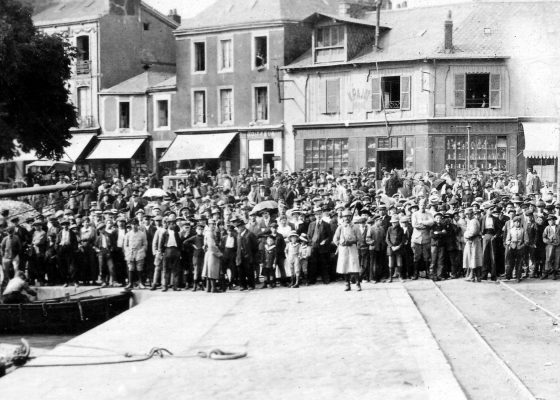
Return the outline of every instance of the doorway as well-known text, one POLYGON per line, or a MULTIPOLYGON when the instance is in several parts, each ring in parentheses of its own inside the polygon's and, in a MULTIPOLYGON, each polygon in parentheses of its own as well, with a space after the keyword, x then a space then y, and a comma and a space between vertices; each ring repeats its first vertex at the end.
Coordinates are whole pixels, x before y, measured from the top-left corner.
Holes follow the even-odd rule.
POLYGON ((390 171, 394 169, 399 170, 404 170, 404 150, 377 150, 377 163, 378 167, 377 169, 378 175, 378 179, 382 179, 384 170, 390 171))

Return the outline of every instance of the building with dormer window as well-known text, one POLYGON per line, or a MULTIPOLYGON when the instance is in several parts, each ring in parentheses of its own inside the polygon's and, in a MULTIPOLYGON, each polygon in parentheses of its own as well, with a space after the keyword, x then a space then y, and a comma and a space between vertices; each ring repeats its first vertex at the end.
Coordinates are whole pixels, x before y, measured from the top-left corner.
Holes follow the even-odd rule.
POLYGON ((357 19, 347 15, 314 13, 302 21, 310 27, 306 54, 284 68, 283 85, 286 128, 286 153, 294 157, 286 162, 297 170, 303 168, 331 169, 335 172, 366 167, 376 170, 380 179, 382 170, 441 171, 447 164, 454 170, 492 169, 514 174, 530 166, 538 170, 545 181, 556 181, 559 138, 557 124, 560 81, 554 72, 560 56, 554 43, 558 35, 555 20, 560 14, 560 5, 555 2, 487 2, 381 11, 379 22, 374 12, 357 19))

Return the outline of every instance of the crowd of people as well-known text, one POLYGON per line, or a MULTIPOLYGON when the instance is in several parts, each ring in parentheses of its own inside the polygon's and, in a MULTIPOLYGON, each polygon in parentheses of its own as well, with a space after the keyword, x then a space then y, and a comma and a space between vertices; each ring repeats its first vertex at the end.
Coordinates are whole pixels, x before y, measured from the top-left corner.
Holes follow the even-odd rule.
MULTIPOLYGON (((294 172, 276 170, 264 177, 245 169, 233 176, 220 169, 214 174, 201 167, 185 172, 184 177, 164 187, 156 175, 106 178, 93 174, 79 178, 93 180, 93 190, 28 196, 25 200, 39 211, 37 217, 23 220, 3 209, 0 218, 0 253, 2 260, 0 279, 3 289, 10 278, 21 273, 33 285, 95 285, 160 290, 204 290, 212 292, 309 285, 344 280, 347 292, 353 285, 360 291, 362 281, 375 282, 424 278, 436 280, 464 278, 473 282, 490 279, 556 278, 560 260, 560 230, 557 226, 560 206, 551 190, 543 186, 538 176, 529 169, 525 178, 496 171, 475 171, 458 174, 447 167, 440 173, 411 174, 407 172, 385 171, 382 180, 377 179, 376 172, 366 169, 339 172, 310 170, 294 172)), ((61 183, 78 177, 62 177, 61 183)))

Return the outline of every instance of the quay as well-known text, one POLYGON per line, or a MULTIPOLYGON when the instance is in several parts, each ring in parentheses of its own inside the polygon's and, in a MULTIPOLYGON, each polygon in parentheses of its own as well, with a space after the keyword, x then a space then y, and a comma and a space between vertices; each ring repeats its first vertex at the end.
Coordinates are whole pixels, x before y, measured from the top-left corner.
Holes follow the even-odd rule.
POLYGON ((259 290, 212 295, 200 293, 135 291, 139 304, 128 311, 33 360, 28 365, 36 365, 124 360, 124 354, 143 355, 156 346, 167 349, 175 356, 155 357, 143 362, 95 366, 22 368, 0 380, 1 398, 81 399, 261 399, 466 399, 465 395, 430 330, 403 285, 366 285, 362 292, 342 292, 342 286, 334 284, 294 289, 259 290), (223 361, 200 358, 196 353, 216 349, 236 352, 247 351, 247 358, 223 361))

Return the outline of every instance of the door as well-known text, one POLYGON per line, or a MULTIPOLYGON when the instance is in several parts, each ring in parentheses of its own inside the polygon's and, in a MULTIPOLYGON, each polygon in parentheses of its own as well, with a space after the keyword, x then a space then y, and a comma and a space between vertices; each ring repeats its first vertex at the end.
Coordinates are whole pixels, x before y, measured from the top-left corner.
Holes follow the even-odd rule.
POLYGON ((394 169, 399 170, 404 170, 404 150, 377 150, 377 158, 378 170, 377 168, 378 179, 382 179, 384 170, 389 171, 394 169))

